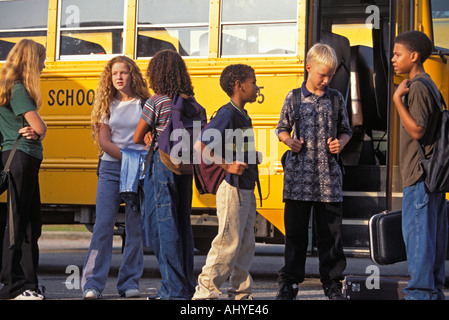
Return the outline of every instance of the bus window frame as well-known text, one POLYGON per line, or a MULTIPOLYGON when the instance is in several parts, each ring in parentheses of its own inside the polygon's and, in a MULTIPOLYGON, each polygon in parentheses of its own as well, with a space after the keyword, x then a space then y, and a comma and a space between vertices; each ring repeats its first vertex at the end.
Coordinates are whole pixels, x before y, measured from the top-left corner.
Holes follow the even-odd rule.
MULTIPOLYGON (((12 36, 7 38, 13 38, 11 39, 18 38, 27 38, 35 40, 37 38, 45 37, 45 42, 43 43, 40 41, 36 41, 43 44, 45 46, 46 46, 46 42, 48 42, 48 12, 49 8, 48 1, 47 2, 47 15, 45 21, 44 19, 46 27, 38 27, 20 28, 0 29, 0 38, 4 38, 1 36, 4 34, 16 34, 20 35, 16 37, 12 36), (23 35, 24 33, 28 34, 24 37, 23 35)), ((4 62, 7 60, 0 59, 0 62, 4 62)))
MULTIPOLYGON (((209 3, 208 21, 203 23, 198 22, 192 23, 181 23, 177 22, 173 23, 163 23, 153 24, 143 23, 139 23, 138 19, 139 15, 139 1, 137 0, 137 6, 135 16, 135 35, 134 58, 137 60, 146 60, 151 59, 152 56, 137 56, 138 52, 138 37, 141 30, 149 29, 160 30, 164 29, 167 30, 174 29, 179 31, 184 28, 205 28, 207 31, 207 40, 208 38, 207 50, 208 52, 204 55, 182 55, 183 59, 201 59, 208 58, 208 56, 210 45, 210 41, 212 5, 209 3)), ((178 49, 177 47, 177 52, 181 54, 178 49)), ((180 45, 179 39, 177 39, 179 43, 180 45)))
MULTIPOLYGON (((236 21, 224 21, 223 16, 223 11, 224 10, 220 9, 218 35, 219 39, 218 48, 218 56, 221 58, 249 58, 272 57, 295 57, 299 55, 298 38, 299 19, 298 16, 294 19, 265 20, 258 20, 236 21), (223 54, 223 37, 224 39, 223 27, 232 26, 243 26, 258 25, 262 26, 267 25, 287 25, 289 24, 294 25, 295 29, 295 37, 294 44, 295 52, 286 54, 271 54, 267 53, 253 54, 243 54, 229 55, 223 54)), ((296 12, 298 13, 299 9, 299 5, 296 0, 296 12)))
POLYGON ((62 0, 58 0, 56 35, 56 61, 105 61, 109 60, 115 56, 124 55, 125 51, 126 39, 126 29, 128 16, 127 13, 127 0, 123 0, 123 24, 120 26, 112 26, 90 27, 61 27, 62 11, 62 0), (90 54, 68 55, 61 55, 61 37, 63 32, 70 31, 76 32, 76 33, 85 31, 86 32, 96 31, 97 29, 98 31, 105 30, 105 31, 112 30, 122 30, 122 38, 120 46, 122 51, 118 53, 104 54, 90 54))
MULTIPOLYGON (((430 0, 429 3, 430 20, 431 28, 431 38, 433 47, 435 52, 432 54, 440 54, 447 55, 449 52, 449 44, 448 47, 437 46, 435 36, 435 32, 434 28, 435 24, 435 19, 433 15, 432 0, 430 0)), ((449 12, 449 6, 448 4, 448 8, 447 12, 449 12)), ((449 15, 448 18, 446 19, 449 19, 449 15)))
MULTIPOLYGON (((158 31, 166 30, 171 37, 169 30, 174 30, 178 32, 183 29, 187 29, 204 28, 207 34, 207 39, 209 39, 210 27, 210 25, 200 24, 156 24, 152 25, 144 24, 136 24, 136 30, 135 34, 136 38, 135 43, 135 48, 134 55, 136 60, 146 60, 151 58, 153 56, 137 56, 138 52, 138 37, 141 31, 146 32, 150 31, 147 29, 154 29, 149 32, 160 32, 158 31)), ((181 56, 186 59, 190 59, 207 58, 208 57, 208 53, 202 55, 183 55, 181 56)), ((172 38, 176 38, 180 46, 179 38, 174 37, 172 38)), ((207 48, 209 52, 209 40, 208 41, 207 48)), ((181 52, 179 52, 179 48, 177 48, 177 52, 181 54, 181 52)))

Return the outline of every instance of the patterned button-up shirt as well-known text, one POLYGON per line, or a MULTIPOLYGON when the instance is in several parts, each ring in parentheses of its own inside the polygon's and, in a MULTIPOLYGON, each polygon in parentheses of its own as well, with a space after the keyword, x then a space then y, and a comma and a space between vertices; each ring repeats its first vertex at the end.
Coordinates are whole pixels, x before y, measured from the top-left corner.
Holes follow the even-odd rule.
MULTIPOLYGON (((320 202, 339 202, 343 201, 342 190, 343 175, 335 156, 330 153, 327 141, 332 135, 332 130, 335 120, 333 114, 333 106, 328 87, 321 96, 317 96, 307 90, 304 82, 301 88, 301 99, 299 125, 300 135, 305 141, 299 153, 293 154, 286 163, 284 170, 284 184, 283 199, 320 202)), ((294 121, 293 94, 291 90, 286 98, 280 115, 280 119, 276 129, 277 135, 282 132, 293 133, 292 137, 297 138, 294 121)), ((338 94, 338 105, 337 136, 344 133, 351 137, 352 133, 343 97, 339 92, 338 94)))

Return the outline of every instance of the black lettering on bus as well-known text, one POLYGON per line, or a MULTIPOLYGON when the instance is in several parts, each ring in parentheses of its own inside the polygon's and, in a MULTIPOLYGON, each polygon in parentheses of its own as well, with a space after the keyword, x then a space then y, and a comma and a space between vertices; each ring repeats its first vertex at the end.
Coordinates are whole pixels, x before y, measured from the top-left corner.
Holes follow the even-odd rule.
POLYGON ((64 95, 64 91, 62 90, 58 90, 56 98, 57 104, 60 106, 64 105, 64 101, 62 100, 61 102, 60 97, 61 94, 64 95))
POLYGON ((56 104, 60 106, 73 106, 75 102, 77 106, 81 106, 86 103, 90 106, 94 104, 95 94, 95 90, 91 89, 86 92, 81 89, 77 90, 75 94, 73 89, 60 90, 56 91, 52 89, 49 92, 49 96, 48 105, 53 106, 56 104))
POLYGON ((86 98, 87 102, 89 105, 93 105, 95 96, 95 91, 91 89, 87 92, 87 96, 86 98))
POLYGON ((49 98, 52 99, 48 101, 48 105, 51 106, 53 106, 55 104, 55 100, 54 96, 55 92, 54 90, 50 90, 49 93, 49 98))
POLYGON ((256 101, 259 102, 257 103, 262 104, 264 102, 265 98, 264 94, 261 93, 261 90, 265 88, 263 87, 259 87, 258 92, 258 94, 257 92, 259 98, 261 99, 256 101))
POLYGON ((76 101, 79 106, 83 105, 84 104, 85 96, 84 91, 82 90, 78 90, 76 97, 76 101))
POLYGON ((73 105, 73 94, 74 90, 66 90, 66 103, 67 107, 69 104, 69 100, 71 101, 70 104, 72 107, 73 105))

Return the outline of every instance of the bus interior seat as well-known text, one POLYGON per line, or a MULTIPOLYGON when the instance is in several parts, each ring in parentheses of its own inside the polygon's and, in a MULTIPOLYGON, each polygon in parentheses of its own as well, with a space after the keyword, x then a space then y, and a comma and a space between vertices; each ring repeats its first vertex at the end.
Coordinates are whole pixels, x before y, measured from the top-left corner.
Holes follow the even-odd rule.
POLYGON ((2 40, 0 40, 0 61, 2 60, 6 60, 7 56, 13 47, 14 47, 15 43, 2 40))
MULTIPOLYGON (((351 100, 350 96, 351 90, 351 56, 352 58, 350 43, 347 37, 324 31, 321 31, 321 42, 329 45, 335 50, 339 64, 335 74, 330 83, 329 86, 340 91, 344 97, 349 116, 351 117, 351 110, 350 112, 351 100)), ((348 144, 345 148, 345 152, 341 154, 341 158, 345 166, 350 165, 358 165, 361 152, 362 144, 357 137, 357 133, 355 130, 355 134, 348 144)))
POLYGON ((349 41, 346 37, 325 31, 321 31, 321 38, 320 42, 328 44, 333 47, 336 53, 339 65, 329 87, 337 89, 343 94, 354 131, 352 140, 345 153, 342 157, 344 164, 365 165, 373 165, 379 162, 376 158, 376 148, 373 141, 373 130, 386 131, 387 107, 387 91, 388 53, 385 41, 388 36, 388 24, 382 23, 382 29, 373 29, 373 42, 376 52, 370 47, 359 45, 351 47, 349 41), (358 101, 351 101, 351 95, 359 94, 358 101), (357 81, 353 82, 355 74, 357 81), (353 111, 353 102, 355 107, 353 111))
POLYGON ((175 46, 171 43, 167 41, 162 40, 141 35, 138 35, 137 44, 137 57, 151 57, 161 50, 168 49, 172 50, 177 51, 175 46))
POLYGON ((100 54, 106 54, 106 52, 102 46, 96 43, 76 38, 68 36, 61 36, 60 53, 62 55, 67 55, 100 54))
POLYGON ((358 98, 358 101, 351 101, 351 106, 349 114, 355 127, 352 145, 360 151, 359 165, 373 165, 381 160, 376 158, 376 150, 373 140, 373 130, 383 131, 386 130, 387 83, 385 69, 385 60, 381 61, 382 57, 375 57, 374 50, 370 47, 359 45, 351 47, 351 69, 353 80, 351 90, 351 98, 358 98), (356 108, 361 108, 363 121, 355 117, 355 112, 360 111, 356 108))
POLYGON ((337 56, 338 64, 335 74, 332 79, 329 85, 332 88, 336 89, 341 92, 347 104, 348 99, 350 84, 350 44, 348 38, 337 34, 325 31, 321 31, 321 38, 319 42, 330 45, 334 49, 337 56))
POLYGON ((374 129, 379 130, 386 130, 388 113, 387 109, 388 101, 388 76, 390 61, 389 34, 389 25, 388 21, 384 20, 381 23, 381 28, 372 30, 373 40, 373 66, 375 74, 375 94, 380 125, 374 129))

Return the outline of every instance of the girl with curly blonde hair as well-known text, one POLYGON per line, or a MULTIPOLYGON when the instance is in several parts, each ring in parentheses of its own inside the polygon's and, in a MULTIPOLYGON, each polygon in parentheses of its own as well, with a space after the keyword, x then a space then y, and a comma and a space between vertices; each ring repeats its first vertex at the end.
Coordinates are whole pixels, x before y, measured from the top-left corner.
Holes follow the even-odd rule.
MULTIPOLYGON (((194 253, 193 234, 190 219, 192 195, 192 175, 177 175, 169 169, 162 163, 157 146, 157 138, 167 125, 170 117, 172 100, 173 96, 179 94, 193 96, 193 89, 190 77, 183 59, 177 52, 170 50, 164 50, 157 53, 150 61, 147 72, 151 88, 155 93, 146 103, 140 120, 134 135, 134 142, 144 144, 144 138, 147 132, 156 132, 153 137, 156 145, 144 180, 145 202, 144 238, 153 249, 158 260, 162 278, 162 283, 157 297, 165 300, 174 299, 190 299, 193 295, 196 282, 193 272, 193 259, 194 253)), ((146 141, 148 145, 151 141, 146 141)))
POLYGON ((125 63, 130 71, 131 79, 131 83, 129 90, 137 97, 146 100, 151 96, 149 92, 146 80, 143 77, 140 70, 132 59, 125 56, 118 56, 109 60, 100 76, 98 89, 95 98, 94 108, 91 117, 92 137, 96 140, 98 139, 98 134, 101 122, 105 117, 109 118, 110 114, 110 104, 116 95, 120 93, 114 85, 112 81, 112 66, 117 62, 125 63))
POLYGON ((120 295, 127 298, 139 296, 139 282, 143 269, 143 255, 140 213, 139 206, 132 197, 122 197, 120 193, 120 183, 122 163, 122 155, 130 149, 138 152, 143 151, 144 146, 132 143, 134 132, 142 111, 142 105, 150 96, 146 83, 139 69, 133 60, 125 56, 117 56, 110 60, 106 65, 101 75, 91 119, 93 137, 98 142, 103 154, 100 161, 96 201, 96 219, 90 245, 84 266, 81 284, 83 289, 83 298, 88 299, 99 299, 106 284, 112 255, 112 244, 115 220, 121 202, 125 200, 125 224, 126 240, 123 252, 123 257, 117 281, 117 288, 120 295))
POLYGON ((13 160, 9 168, 10 176, 8 188, 8 207, 11 208, 12 216, 8 215, 3 244, 3 253, 1 281, 4 285, 0 291, 0 299, 33 299, 40 300, 44 298, 43 294, 39 290, 37 272, 39 252, 38 245, 38 239, 41 232, 40 192, 39 187, 39 171, 43 156, 42 140, 45 136, 47 128, 38 111, 42 104, 42 100, 39 81, 41 73, 45 66, 46 50, 44 46, 30 39, 22 39, 12 48, 0 72, 0 129, 1 155, 2 165, 6 164, 8 157, 19 134, 22 136, 13 160))

